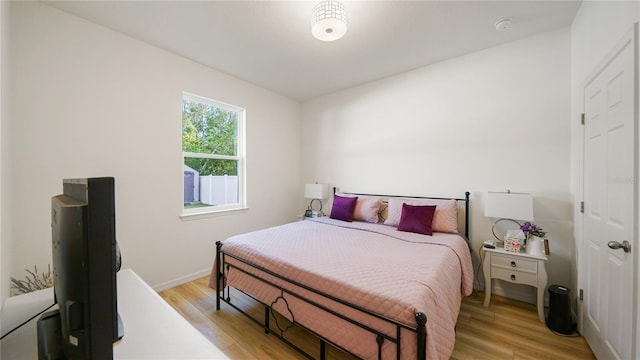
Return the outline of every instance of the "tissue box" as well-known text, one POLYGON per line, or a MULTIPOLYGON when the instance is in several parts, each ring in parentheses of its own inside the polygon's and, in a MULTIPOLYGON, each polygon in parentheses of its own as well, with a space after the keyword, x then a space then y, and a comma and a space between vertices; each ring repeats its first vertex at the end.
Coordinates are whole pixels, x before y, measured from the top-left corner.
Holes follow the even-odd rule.
POLYGON ((510 252, 520 253, 523 244, 518 240, 516 239, 508 239, 510 240, 505 240, 504 245, 504 250, 510 252))

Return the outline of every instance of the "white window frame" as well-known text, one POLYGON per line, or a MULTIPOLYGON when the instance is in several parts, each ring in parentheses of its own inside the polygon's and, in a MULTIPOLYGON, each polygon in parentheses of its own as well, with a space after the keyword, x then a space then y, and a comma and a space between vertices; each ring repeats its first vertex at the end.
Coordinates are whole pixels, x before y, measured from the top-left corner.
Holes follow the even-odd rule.
MULTIPOLYGON (((237 152, 236 156, 185 152, 183 150, 181 160, 183 166, 186 157, 191 157, 212 159, 231 160, 238 161, 238 203, 234 204, 215 205, 189 209, 184 209, 184 200, 183 196, 184 182, 184 177, 181 171, 181 214, 182 220, 188 220, 217 215, 241 212, 248 210, 246 199, 246 164, 245 153, 246 155, 245 135, 246 109, 219 101, 207 98, 187 92, 184 92, 180 103, 185 100, 207 104, 228 111, 236 112, 238 114, 237 135, 237 152)), ((181 125, 180 142, 180 149, 182 149, 182 127, 181 125)))

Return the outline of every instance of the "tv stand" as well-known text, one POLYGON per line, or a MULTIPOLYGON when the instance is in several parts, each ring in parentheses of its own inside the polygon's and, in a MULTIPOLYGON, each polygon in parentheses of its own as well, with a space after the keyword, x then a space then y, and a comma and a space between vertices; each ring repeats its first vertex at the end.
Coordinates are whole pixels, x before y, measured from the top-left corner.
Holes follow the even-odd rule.
POLYGON ((57 309, 43 314, 37 322, 38 359, 64 359, 64 354, 62 344, 62 340, 61 319, 59 310, 57 309))
MULTIPOLYGON (((45 313, 41 316, 37 322, 38 359, 61 359, 65 358, 63 347, 60 310, 56 309, 45 313)), ((124 330, 122 320, 118 313, 117 322, 118 341, 122 339, 124 335, 124 330)))
MULTIPOLYGON (((225 354, 211 343, 168 304, 131 269, 123 269, 118 274, 117 280, 118 292, 118 312, 122 320, 125 333, 123 338, 114 344, 114 359, 155 359, 159 358, 172 359, 229 359, 225 354)), ((54 303, 52 289, 44 289, 36 292, 9 298, 5 301, 2 311, 2 334, 8 332, 11 328, 54 303)), ((18 330, 3 339, 0 356, 1 360, 20 359, 38 359, 37 346, 37 317, 18 330)))

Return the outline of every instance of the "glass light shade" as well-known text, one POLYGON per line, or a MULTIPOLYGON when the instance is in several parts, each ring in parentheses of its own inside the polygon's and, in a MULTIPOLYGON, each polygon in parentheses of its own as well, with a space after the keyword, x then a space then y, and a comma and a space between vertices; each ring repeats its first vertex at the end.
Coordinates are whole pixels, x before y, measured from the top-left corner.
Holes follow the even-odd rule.
POLYGON ((305 184, 305 188, 304 197, 310 199, 327 199, 329 196, 329 187, 325 184, 319 184, 305 184))
POLYGON ((345 35, 347 31, 346 15, 344 10, 344 6, 339 2, 335 1, 323 1, 316 5, 313 10, 311 24, 312 22, 312 33, 315 38, 322 41, 334 41, 339 39, 345 35))
POLYGON ((488 217, 530 221, 533 220, 533 204, 532 197, 529 193, 492 192, 488 192, 485 202, 485 211, 484 215, 488 217))

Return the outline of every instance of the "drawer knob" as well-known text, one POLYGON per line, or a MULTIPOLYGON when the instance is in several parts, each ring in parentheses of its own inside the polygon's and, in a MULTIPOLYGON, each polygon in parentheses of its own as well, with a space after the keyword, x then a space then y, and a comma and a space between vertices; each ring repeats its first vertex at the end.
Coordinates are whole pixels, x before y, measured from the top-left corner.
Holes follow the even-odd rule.
POLYGON ((515 261, 511 261, 511 267, 515 267, 514 268, 516 267, 516 262, 515 261))
POLYGON ((516 279, 516 275, 514 274, 513 273, 510 277, 512 281, 515 281, 516 279))

